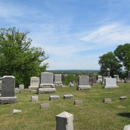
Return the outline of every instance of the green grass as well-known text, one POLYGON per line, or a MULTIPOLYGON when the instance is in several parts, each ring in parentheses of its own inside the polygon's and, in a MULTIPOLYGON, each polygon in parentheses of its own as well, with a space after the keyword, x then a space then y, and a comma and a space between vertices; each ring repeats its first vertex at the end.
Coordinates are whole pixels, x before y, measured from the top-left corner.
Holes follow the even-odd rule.
POLYGON ((30 102, 30 99, 32 95, 37 95, 36 93, 32 93, 28 91, 24 91, 23 93, 18 93, 16 94, 18 102, 14 104, 0 105, 0 129, 3 130, 56 130, 56 123, 55 116, 60 113, 64 111, 66 111, 74 115, 74 130, 122 130, 124 127, 124 125, 130 124, 130 83, 121 83, 123 84, 118 84, 119 88, 109 89, 103 89, 101 84, 98 84, 94 86, 93 85, 91 90, 82 90, 78 91, 75 87, 71 87, 67 86, 68 87, 64 88, 57 87, 57 92, 53 94, 44 94, 38 95, 40 101, 36 102, 30 102), (52 95, 58 95, 60 96, 60 100, 56 101, 49 101, 49 96, 52 95), (39 109, 41 103, 49 103, 50 107, 46 109, 39 109), (75 98, 69 99, 63 99, 63 94, 73 94, 75 98), (18 109, 22 110, 22 113, 13 114, 9 114, 12 109, 18 109), (80 105, 72 105, 74 104, 74 100, 82 100, 84 104, 80 105), (113 102, 109 103, 103 103, 103 98, 111 98, 113 102), (120 95, 121 96, 127 96, 127 99, 123 100, 119 100, 120 95), (117 107, 122 106, 127 107, 125 108, 119 108, 117 107))

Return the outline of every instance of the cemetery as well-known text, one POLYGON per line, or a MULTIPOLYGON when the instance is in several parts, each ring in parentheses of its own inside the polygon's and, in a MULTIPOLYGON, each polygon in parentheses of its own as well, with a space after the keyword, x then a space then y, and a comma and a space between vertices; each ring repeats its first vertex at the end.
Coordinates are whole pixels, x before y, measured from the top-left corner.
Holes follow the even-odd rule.
MULTIPOLYGON (((16 79, 12 76, 3 76, 1 81, 0 114, 0 128, 3 130, 16 130, 14 129, 23 130, 35 129, 54 130, 115 130, 122 130, 130 124, 130 82, 125 83, 123 82, 116 82, 116 78, 112 78, 104 77, 104 82, 102 85, 100 75, 99 77, 100 83, 97 77, 97 83, 93 77, 92 78, 93 86, 89 81, 89 76, 78 76, 78 84, 75 84, 74 87, 70 87, 69 84, 64 87, 57 85, 57 88, 53 83, 53 79, 54 75, 50 72, 42 72, 40 77, 34 77, 30 78, 30 86, 24 86, 24 84, 20 84, 18 88, 16 87, 14 83, 16 79), (17 92, 18 89, 22 91, 23 92, 17 92), (9 90, 6 88, 10 86, 9 90), (80 90, 76 88, 79 86, 80 90), (42 92, 46 90, 49 92, 42 92)), ((58 83, 62 83, 61 79, 58 77, 58 83)))

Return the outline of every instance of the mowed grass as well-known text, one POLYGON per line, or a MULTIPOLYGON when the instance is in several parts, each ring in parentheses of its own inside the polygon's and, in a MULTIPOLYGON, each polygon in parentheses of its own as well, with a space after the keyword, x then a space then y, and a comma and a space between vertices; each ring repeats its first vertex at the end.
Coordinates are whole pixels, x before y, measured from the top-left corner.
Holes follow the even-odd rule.
POLYGON ((124 126, 128 124, 130 124, 130 83, 120 83, 118 88, 108 89, 103 89, 101 84, 98 84, 94 86, 92 86, 91 90, 76 90, 76 87, 71 87, 67 86, 64 88, 56 87, 57 92, 52 94, 44 94, 38 95, 39 101, 37 102, 30 102, 30 100, 31 96, 36 95, 38 94, 34 93, 27 91, 27 90, 22 93, 18 93, 16 94, 17 98, 17 103, 13 104, 1 105, 0 103, 0 129, 3 130, 56 130, 56 123, 55 116, 64 111, 66 111, 74 115, 74 130, 123 130, 124 126), (54 101, 49 101, 49 96, 52 95, 58 95, 60 96, 60 100, 54 101), (40 104, 42 104, 43 103, 49 103, 50 107, 46 109, 40 109, 40 104), (63 94, 73 94, 74 98, 70 99, 63 99, 63 94), (14 114, 10 114, 10 111, 14 109, 19 109, 23 111, 20 113, 14 114), (82 100, 84 104, 80 105, 74 105, 74 100, 82 100), (111 98, 112 102, 110 103, 106 103, 102 102, 104 98, 111 98), (119 100, 120 96, 125 96, 128 98, 124 100, 119 100), (122 107, 126 107, 124 108, 119 108, 119 106, 122 107))

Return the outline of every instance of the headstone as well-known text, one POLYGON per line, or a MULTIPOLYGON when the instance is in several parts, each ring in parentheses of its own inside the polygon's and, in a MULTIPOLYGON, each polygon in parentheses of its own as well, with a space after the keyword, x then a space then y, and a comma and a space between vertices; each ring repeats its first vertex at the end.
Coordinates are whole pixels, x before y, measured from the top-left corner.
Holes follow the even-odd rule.
POLYGON ((0 100, 0 104, 7 104, 16 103, 17 101, 17 99, 15 95, 15 77, 13 76, 3 76, 2 79, 2 87, 0 100))
POLYGON ((38 90, 38 94, 52 93, 55 93, 56 91, 55 87, 53 83, 53 73, 49 72, 42 72, 41 75, 40 84, 38 90))
POLYGON ((91 89, 91 86, 89 84, 89 76, 79 76, 78 79, 78 83, 77 90, 80 90, 91 89))
POLYGON ((122 96, 118 99, 123 100, 128 98, 126 96, 122 96))
POLYGON ((40 105, 40 109, 50 108, 49 107, 51 106, 47 103, 44 103, 40 105))
POLYGON ((123 130, 130 130, 130 125, 125 125, 123 130))
POLYGON ((57 86, 62 86, 62 75, 60 74, 55 74, 54 77, 54 85, 57 86))
POLYGON ((74 85, 71 81, 69 84, 70 87, 74 87, 74 85))
POLYGON ((74 105, 78 105, 82 104, 82 100, 75 100, 74 103, 74 105))
POLYGON ((97 84, 96 77, 92 77, 92 85, 96 85, 97 84))
POLYGON ((19 86, 20 92, 23 92, 24 90, 24 84, 20 84, 19 86))
POLYGON ((69 99, 73 98, 73 95, 71 94, 65 94, 63 97, 63 99, 69 99))
POLYGON ((117 88, 118 87, 116 82, 116 78, 105 78, 104 80, 104 84, 103 88, 117 88))
POLYGON ((10 112, 11 114, 18 113, 22 112, 22 110, 14 109, 10 112))
POLYGON ((39 85, 39 77, 31 77, 30 80, 30 84, 29 89, 37 89, 39 85))
POLYGON ((73 123, 73 114, 69 113, 65 111, 57 115, 56 116, 56 130, 74 130, 73 123))
POLYGON ((38 100, 38 96, 31 96, 31 102, 37 102, 38 100))
POLYGON ((61 99, 60 98, 59 95, 51 95, 49 98, 50 101, 57 100, 61 99))
POLYGON ((100 75, 98 75, 98 79, 97 82, 100 83, 102 82, 102 76, 100 75))
POLYGON ((106 103, 111 102, 111 98, 105 98, 104 97, 103 102, 108 102, 106 103))
POLYGON ((114 79, 115 77, 118 84, 120 81, 119 75, 114 75, 114 79))

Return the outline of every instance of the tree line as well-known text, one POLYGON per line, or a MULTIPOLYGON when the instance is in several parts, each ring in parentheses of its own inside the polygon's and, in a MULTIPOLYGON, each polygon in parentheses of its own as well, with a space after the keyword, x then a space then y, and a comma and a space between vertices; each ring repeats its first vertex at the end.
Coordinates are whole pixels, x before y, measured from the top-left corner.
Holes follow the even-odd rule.
POLYGON ((100 66, 100 74, 105 75, 106 75, 106 69, 109 68, 111 73, 112 78, 113 77, 115 73, 116 74, 120 75, 123 78, 127 77, 127 74, 130 69, 130 43, 124 43, 126 44, 117 46, 117 48, 113 51, 115 52, 109 52, 99 57, 99 62, 98 62, 100 66), (124 68, 125 72, 126 73, 122 73, 122 68, 124 68))

